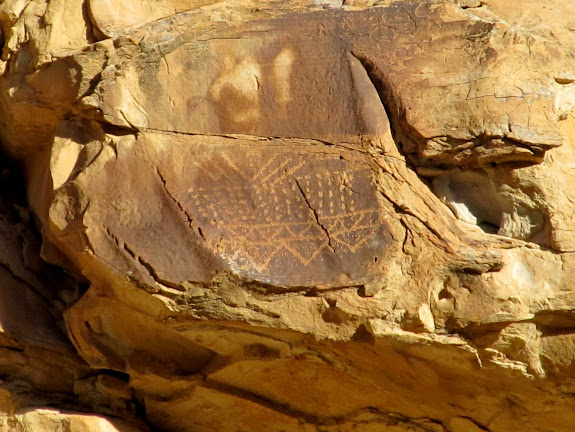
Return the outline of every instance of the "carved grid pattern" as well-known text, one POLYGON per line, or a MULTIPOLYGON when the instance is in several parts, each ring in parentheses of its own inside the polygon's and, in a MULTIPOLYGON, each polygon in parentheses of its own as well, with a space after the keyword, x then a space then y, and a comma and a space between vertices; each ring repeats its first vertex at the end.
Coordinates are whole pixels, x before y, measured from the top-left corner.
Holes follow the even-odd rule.
POLYGON ((353 168, 336 154, 301 154, 285 152, 277 152, 270 157, 261 152, 252 152, 240 157, 224 154, 194 163, 201 181, 196 181, 197 186, 190 188, 192 211, 204 233, 209 246, 226 256, 241 254, 251 267, 259 272, 269 271, 270 263, 280 253, 289 253, 306 267, 321 253, 334 253, 340 256, 355 252, 373 237, 378 226, 379 211, 367 166, 353 168), (356 190, 356 184, 360 189, 363 181, 362 198, 356 190))

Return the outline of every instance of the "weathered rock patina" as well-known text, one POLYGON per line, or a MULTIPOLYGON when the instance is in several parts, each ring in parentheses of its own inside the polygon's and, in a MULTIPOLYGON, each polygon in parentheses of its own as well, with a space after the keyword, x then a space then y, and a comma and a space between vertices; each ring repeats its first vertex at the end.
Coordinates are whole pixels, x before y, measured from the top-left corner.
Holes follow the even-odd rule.
POLYGON ((573 148, 575 142, 574 7, 567 2, 527 0, 516 6, 502 0, 468 1, 347 0, 323 2, 171 0, 5 1, 0 6, 0 22, 4 39, 0 80, 0 136, 4 150, 23 167, 28 200, 1 209, 0 234, 7 251, 0 251, 0 351, 2 426, 50 432, 66 425, 74 431, 153 429, 172 431, 450 431, 571 431, 573 426, 574 296, 573 148), (43 263, 38 242, 33 238, 30 217, 41 227, 43 263), (48 398, 55 404, 62 412, 46 411, 48 398), (81 416, 73 410, 92 411, 94 416, 81 416))

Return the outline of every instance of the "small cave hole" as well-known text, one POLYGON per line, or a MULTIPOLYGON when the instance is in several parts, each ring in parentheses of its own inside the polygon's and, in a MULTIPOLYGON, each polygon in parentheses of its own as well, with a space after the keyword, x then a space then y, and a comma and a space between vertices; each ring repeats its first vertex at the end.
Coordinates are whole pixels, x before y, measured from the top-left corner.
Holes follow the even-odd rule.
POLYGON ((365 324, 361 324, 357 329, 353 336, 352 336, 351 340, 355 342, 366 343, 370 345, 375 345, 376 341, 374 336, 373 335, 367 328, 365 324))
POLYGON ((485 233, 492 234, 497 234, 500 228, 499 226, 487 222, 483 222, 478 224, 478 225, 485 233))
POLYGON ((486 172, 482 170, 468 170, 455 172, 435 178, 432 182, 432 190, 451 210, 459 220, 477 226, 489 234, 496 234, 500 228, 506 202, 497 189, 497 187, 486 172))
POLYGON ((440 300, 447 300, 453 298, 451 294, 447 288, 445 288, 439 293, 438 298, 440 300))
POLYGON ((129 382, 130 380, 130 375, 127 373, 119 371, 112 369, 99 369, 99 373, 111 376, 125 382, 129 382))

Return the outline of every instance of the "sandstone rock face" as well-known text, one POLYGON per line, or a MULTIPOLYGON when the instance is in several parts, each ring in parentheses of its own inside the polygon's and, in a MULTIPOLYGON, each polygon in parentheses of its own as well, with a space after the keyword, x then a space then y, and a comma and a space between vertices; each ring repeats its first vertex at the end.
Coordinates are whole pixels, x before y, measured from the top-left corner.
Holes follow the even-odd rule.
MULTIPOLYGON (((102 202, 103 206, 88 207, 82 216, 104 224, 87 234, 88 244, 102 243, 101 260, 114 263, 126 262, 125 272, 144 273, 150 284, 176 285, 188 281, 207 283, 215 276, 226 271, 264 283, 285 286, 338 286, 377 278, 393 241, 377 196, 369 158, 344 149, 334 151, 319 143, 304 143, 290 148, 284 142, 260 142, 252 140, 143 134, 134 140, 124 140, 118 150, 117 158, 106 149, 84 172, 93 173, 66 185, 88 191, 87 202, 102 202), (151 205, 143 215, 134 215, 140 196, 146 196, 151 205), (116 178, 117 173, 137 173, 131 181, 116 178), (172 151, 180 155, 179 162, 174 161, 172 151), (163 231, 168 222, 174 231, 163 231), (158 247, 164 251, 161 257, 155 254, 158 247), (116 196, 112 203, 105 198, 112 195, 116 196), (109 162, 111 157, 115 159, 113 166, 109 162)), ((60 204, 51 208, 50 215, 54 221, 69 210, 69 203, 60 200, 60 204)))
POLYGON ((27 432, 42 431, 52 431, 57 432, 64 430, 83 432, 136 432, 139 430, 122 421, 114 420, 112 421, 101 417, 77 413, 63 413, 55 410, 43 409, 38 409, 33 411, 22 413, 15 413, 11 415, 6 419, 1 420, 0 426, 5 430, 11 430, 27 432))
POLYGON ((6 170, 3 180, 0 234, 6 248, 0 251, 0 370, 2 374, 0 430, 126 431, 151 429, 170 431, 571 431, 574 423, 575 320, 574 197, 571 188, 575 158, 575 18, 574 5, 556 0, 537 2, 414 0, 324 2, 104 1, 5 1, 0 4, 0 21, 4 43, 0 81, 0 135, 5 152, 23 168, 23 180, 6 170), (13 193, 15 183, 26 187, 27 202, 13 193))
POLYGON ((44 262, 40 256, 40 240, 33 229, 32 216, 25 206, 23 181, 4 159, 0 171, 0 188, 2 195, 0 202, 0 236, 2 243, 0 254, 0 375, 0 431, 62 431, 93 432, 97 431, 128 432, 147 429, 137 426, 133 405, 136 403, 125 382, 105 371, 95 372, 79 357, 67 336, 62 313, 77 300, 83 287, 63 271, 44 262), (101 417, 76 413, 72 410, 101 412, 101 417), (123 392, 109 392, 108 387, 126 388, 123 392), (104 415, 125 418, 135 426, 120 419, 107 419, 104 415))

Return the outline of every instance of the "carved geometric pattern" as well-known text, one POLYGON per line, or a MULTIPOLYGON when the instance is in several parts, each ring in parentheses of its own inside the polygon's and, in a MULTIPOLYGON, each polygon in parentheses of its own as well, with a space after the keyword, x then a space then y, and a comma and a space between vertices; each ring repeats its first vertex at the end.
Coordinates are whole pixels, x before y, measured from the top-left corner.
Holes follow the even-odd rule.
POLYGON ((287 266, 293 271, 324 263, 334 259, 345 260, 346 256, 353 254, 372 241, 381 227, 380 214, 372 178, 373 173, 367 164, 356 156, 347 160, 340 156, 341 152, 300 152, 275 146, 254 146, 255 148, 242 147, 233 151, 212 152, 191 162, 189 196, 183 203, 211 249, 226 259, 235 270, 247 274, 270 275, 285 272, 287 266))

